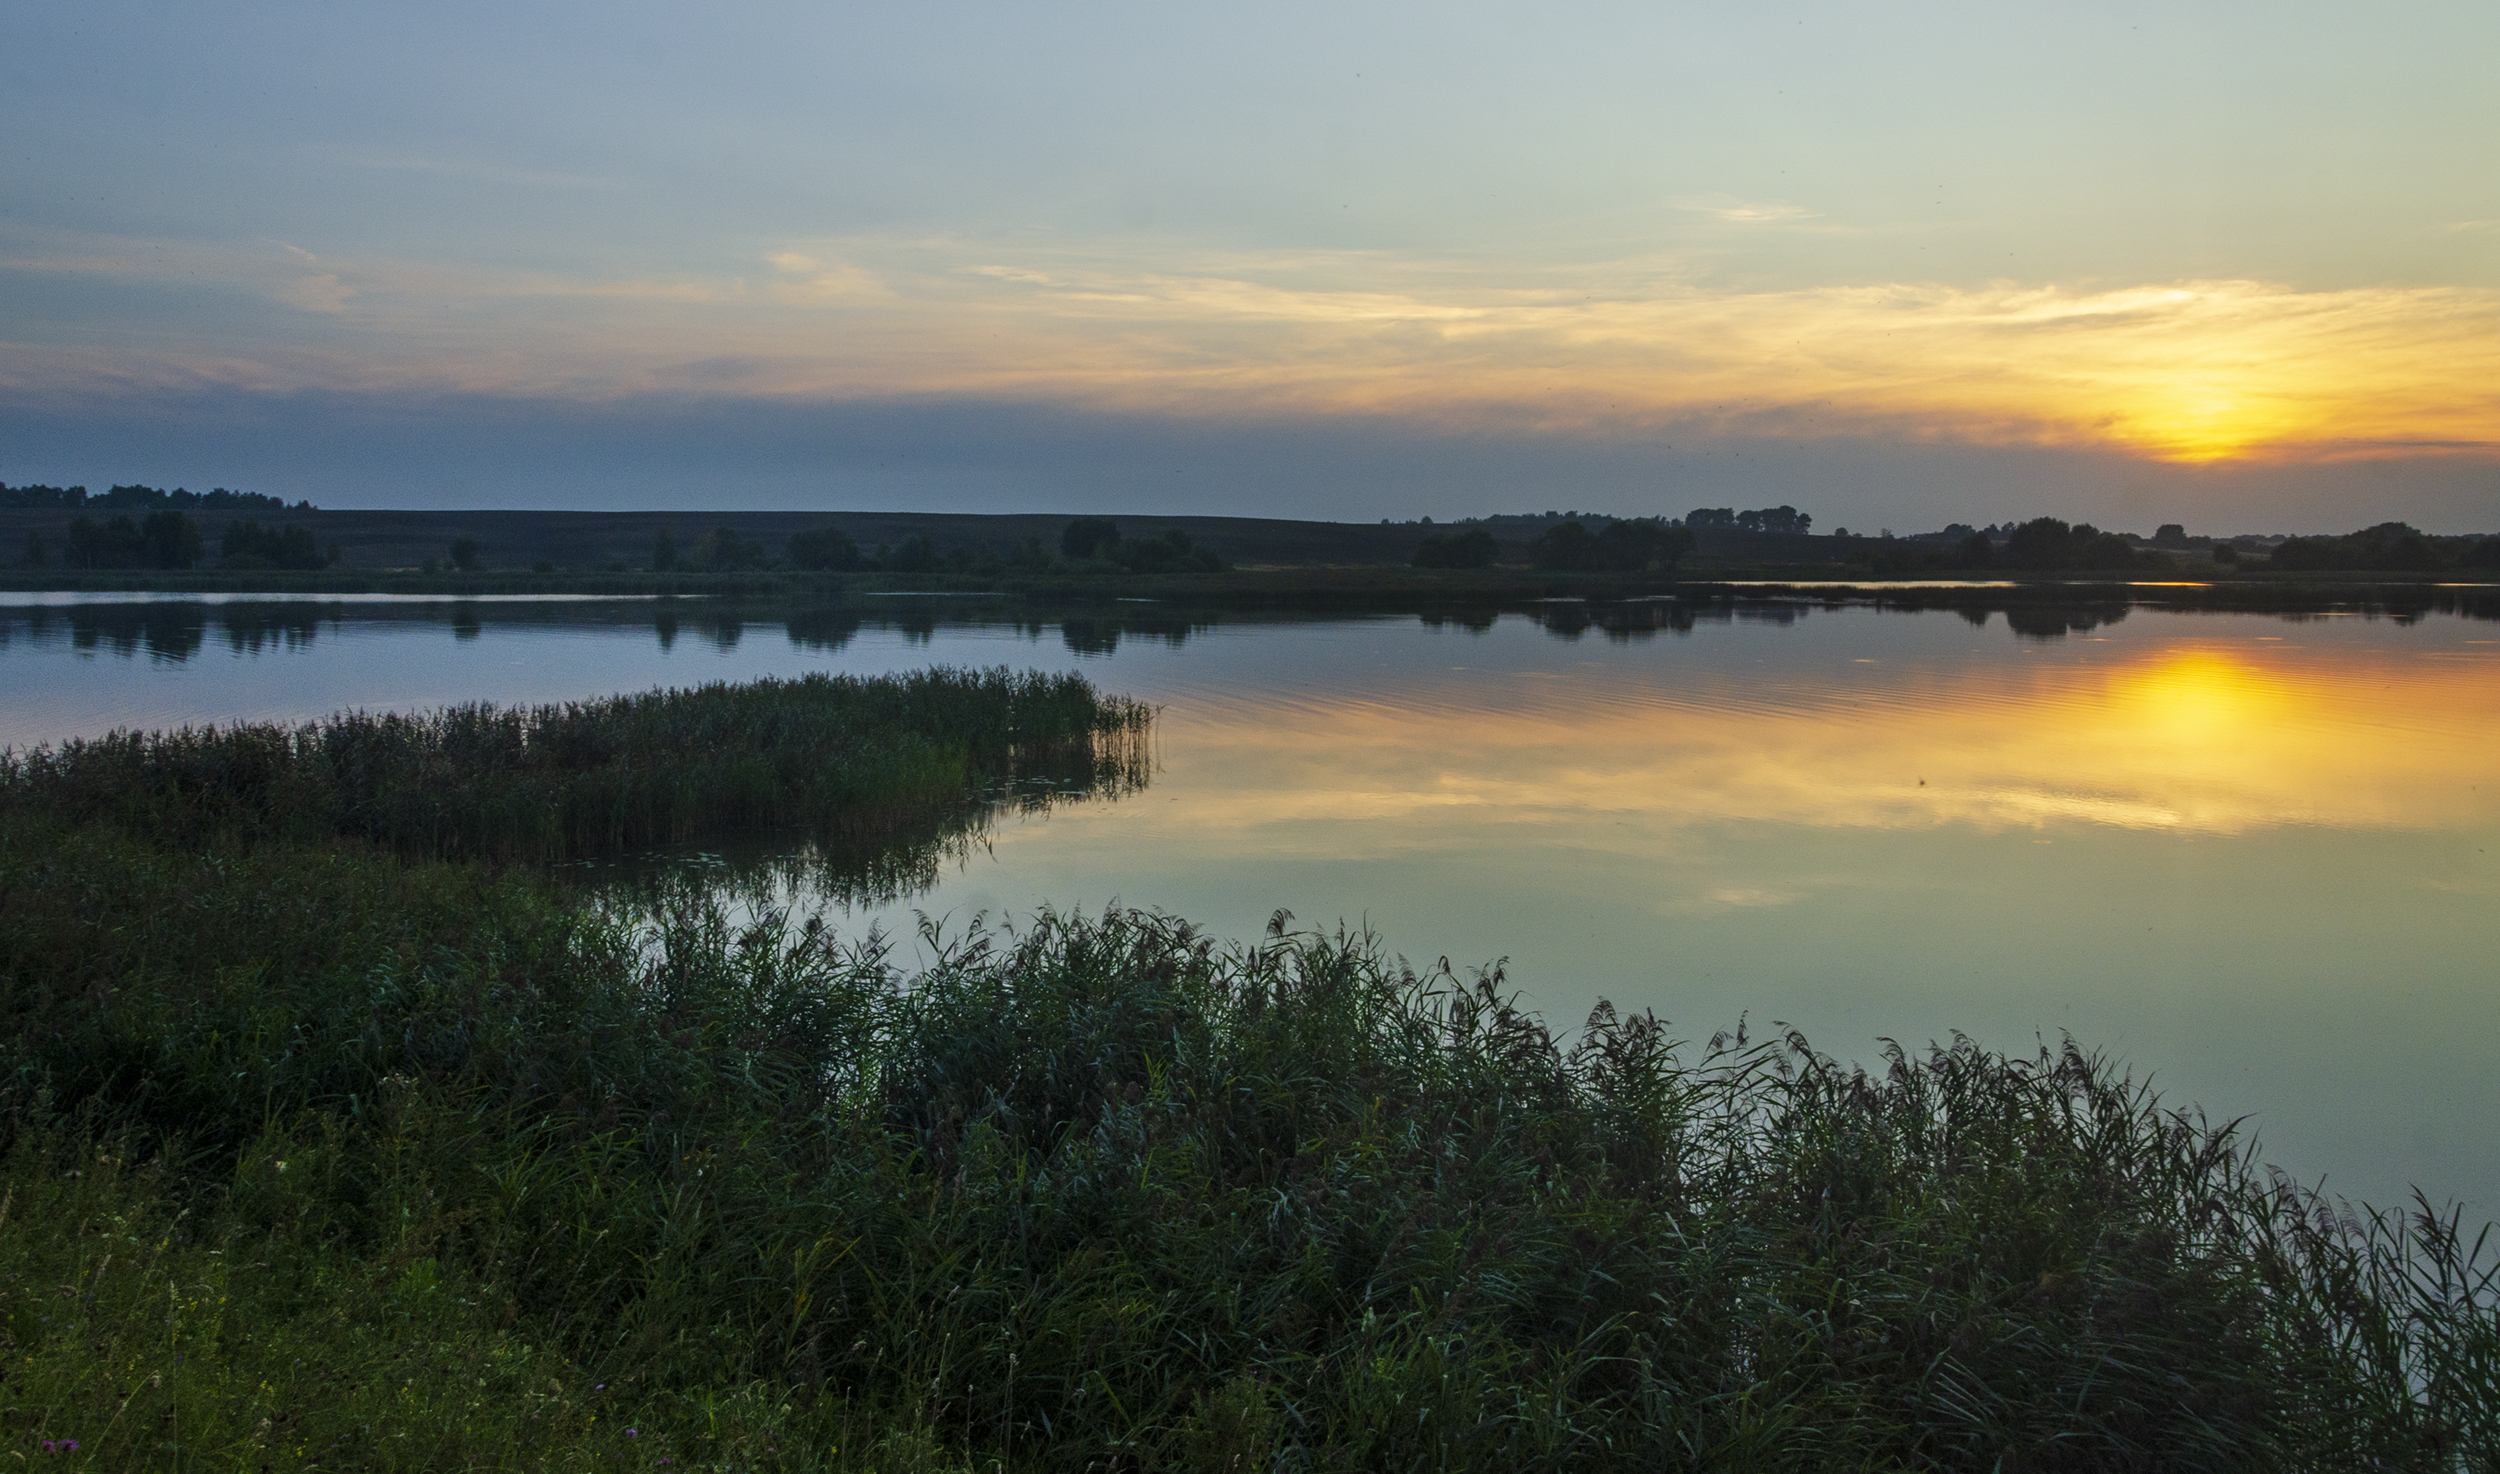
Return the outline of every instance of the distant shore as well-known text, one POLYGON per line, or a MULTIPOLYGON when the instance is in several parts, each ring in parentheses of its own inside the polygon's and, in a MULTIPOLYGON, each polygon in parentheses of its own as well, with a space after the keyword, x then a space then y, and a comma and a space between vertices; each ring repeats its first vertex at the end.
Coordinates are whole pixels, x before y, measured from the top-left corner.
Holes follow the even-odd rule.
POLYGON ((1671 565, 1624 572, 1534 566, 1534 537, 1551 522, 1517 517, 1477 523, 1339 523, 1243 517, 1118 517, 1119 555, 1066 556, 1071 518, 1063 515, 795 512, 609 512, 293 509, 259 515, 328 558, 326 567, 240 567, 216 546, 245 514, 201 512, 202 548, 190 568, 65 567, 70 510, 16 507, 0 513, 0 591, 257 594, 288 598, 381 594, 450 597, 545 595, 718 597, 813 604, 925 594, 1055 606, 1142 599, 1195 608, 1401 611, 1515 606, 1556 599, 1856 598, 1942 607, 2121 600, 2236 610, 2479 599, 2500 594, 2499 574, 2477 567, 2437 572, 2269 568, 2261 552, 2219 562, 2215 539, 2120 550, 2124 570, 1953 567, 1933 538, 1866 538, 1700 526, 1671 565), (1459 526, 1481 542, 1490 567, 1416 567, 1459 526), (807 538, 832 537, 842 548, 832 567, 799 568, 807 538))
POLYGON ((262 594, 277 599, 378 595, 446 597, 527 596, 702 597, 819 604, 923 595, 1056 605, 1143 600, 1189 606, 1400 611, 1454 605, 1509 605, 1557 599, 1621 600, 1803 597, 1915 602, 1923 607, 2120 600, 2219 608, 2266 609, 2449 596, 2471 600, 2500 597, 2500 582, 2426 574, 2249 573, 2208 579, 2025 573, 1894 578, 1854 577, 1845 569, 1786 566, 1693 568, 1675 574, 1560 572, 1518 567, 1456 570, 1320 565, 1166 574, 1020 574, 1001 578, 955 571, 827 573, 772 569, 729 572, 483 569, 468 572, 340 566, 315 571, 220 569, 160 570, 0 569, 0 593, 262 594))

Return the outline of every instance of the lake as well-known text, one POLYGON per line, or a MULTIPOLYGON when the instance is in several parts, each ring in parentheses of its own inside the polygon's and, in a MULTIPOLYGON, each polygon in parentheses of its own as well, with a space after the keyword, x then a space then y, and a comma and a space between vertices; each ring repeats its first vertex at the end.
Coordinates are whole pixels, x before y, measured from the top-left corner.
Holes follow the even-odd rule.
POLYGON ((1189 617, 1138 604, 1067 619, 1010 619, 935 598, 784 616, 683 601, 139 600, 14 594, 0 610, 0 744, 20 747, 109 730, 486 701, 511 704, 821 669, 873 673, 944 664, 1061 667, 1162 706, 1152 783, 1131 795, 1009 818, 928 892, 847 916, 912 940, 921 913, 955 927, 1047 906, 1156 906, 1247 938, 1284 907, 1304 926, 1366 926, 1417 963, 1493 964, 1558 1028, 1574 1027, 1598 999, 1659 1012, 1688 1037, 1791 1026, 1846 1059, 1960 1033, 2009 1051, 2072 1035, 2217 1118, 2249 1116, 2271 1161, 2334 1192, 2391 1204, 2415 1185, 2488 1218, 2500 1201, 2500 743, 2500 623, 2442 613, 2400 620, 2332 610, 2289 616, 2105 608, 2077 615, 1913 613, 1796 598, 1713 605, 1555 606, 1461 619, 1189 617))

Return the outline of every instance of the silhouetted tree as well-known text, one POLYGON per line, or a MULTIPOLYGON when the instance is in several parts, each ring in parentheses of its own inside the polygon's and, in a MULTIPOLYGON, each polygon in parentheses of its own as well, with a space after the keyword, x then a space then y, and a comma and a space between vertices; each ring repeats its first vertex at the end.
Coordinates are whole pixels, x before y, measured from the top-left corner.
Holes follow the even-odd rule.
POLYGON ((1599 533, 1591 533, 1578 519, 1565 520, 1539 535, 1529 546, 1531 560, 1537 567, 1558 570, 1672 571, 1696 542, 1688 523, 1677 527, 1657 518, 1614 520, 1599 533))
POLYGON ((1121 539, 1116 523, 1106 518, 1078 518, 1071 521, 1063 531, 1061 545, 1063 554, 1072 559, 1088 559, 1101 555, 1107 556, 1109 547, 1121 539))
POLYGON ((1594 537, 1578 519, 1570 518, 1547 529, 1531 541, 1528 548, 1531 561, 1538 569, 1575 570, 1589 567, 1593 558, 1594 537))
POLYGON ((2340 537, 2302 537, 2289 539, 2275 547, 2271 562, 2275 568, 2300 571, 2358 570, 2367 571, 2435 571, 2448 563, 2439 546, 2418 530, 2403 522, 2386 522, 2340 537))
POLYGON ((197 524, 181 511, 161 510, 150 514, 141 528, 148 564, 159 569, 187 569, 195 565, 204 551, 204 538, 197 524))
POLYGON ((785 543, 785 555, 794 566, 814 571, 851 570, 859 565, 860 551, 856 540, 839 526, 830 526, 792 534, 785 543))
POLYGON ((474 571, 482 550, 478 540, 464 537, 453 541, 449 548, 449 558, 452 566, 463 572, 474 571))
POLYGON ((1175 527, 1159 538, 1125 539, 1108 545, 1104 553, 1125 571, 1133 573, 1210 572, 1225 569, 1225 563, 1212 549, 1195 545, 1185 532, 1175 527))
POLYGON ((164 510, 150 514, 142 526, 127 516, 117 516, 100 525, 85 516, 73 518, 67 530, 67 560, 72 567, 186 569, 196 564, 205 546, 198 527, 182 511, 164 510))
POLYGON ((78 509, 87 503, 88 494, 84 485, 66 488, 44 485, 24 485, 12 488, 0 482, 0 508, 17 509, 78 509))
POLYGON ((768 560, 766 551, 760 541, 744 537, 731 527, 718 526, 695 543, 684 558, 695 567, 709 571, 740 571, 762 568, 768 560))
POLYGON ((1488 529, 1477 525, 1459 534, 1435 534, 1424 537, 1412 558, 1413 566, 1428 568, 1481 568, 1491 566, 1497 554, 1496 540, 1488 529))
POLYGON ((2011 567, 2041 570, 2124 570, 2140 562, 2132 544, 2122 535, 2103 532, 2090 524, 2069 525, 2054 517, 2039 517, 2021 524, 2007 537, 2002 560, 2011 567))
POLYGON ((304 526, 264 527, 254 519, 228 524, 220 539, 221 562, 227 567, 297 570, 315 570, 339 561, 335 544, 327 556, 317 545, 312 529, 304 526))
POLYGON ((1779 507, 1745 511, 1736 515, 1735 524, 1740 531, 1800 535, 1809 533, 1812 517, 1801 513, 1791 506, 1783 505, 1779 507))

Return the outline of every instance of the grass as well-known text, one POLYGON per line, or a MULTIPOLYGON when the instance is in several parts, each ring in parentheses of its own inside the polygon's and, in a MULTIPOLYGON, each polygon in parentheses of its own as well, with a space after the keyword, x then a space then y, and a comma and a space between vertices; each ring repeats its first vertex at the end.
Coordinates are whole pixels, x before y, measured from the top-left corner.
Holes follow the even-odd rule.
POLYGON ((347 713, 299 726, 264 724, 155 733, 126 732, 0 758, 0 803, 71 823, 108 822, 179 844, 354 837, 412 856, 543 862, 772 828, 824 835, 878 833, 965 800, 993 777, 1078 768, 1134 766, 1150 713, 1139 704, 1100 697, 1079 677, 942 670, 883 680, 817 675, 505 710, 479 703, 418 715, 347 713))
POLYGON ((495 846, 378 839, 351 824, 262 825, 249 804, 131 797, 129 756, 95 768, 19 769, 0 801, 0 1070, 9 1102, 0 1168, 0 1450, 103 1469, 1564 1469, 2492 1469, 2500 1455, 2500 1284, 2453 1214, 2346 1214, 2254 1169, 2245 1141, 2173 1112, 2079 1049, 2009 1059, 1959 1041, 1854 1070, 1789 1037, 1680 1043, 1659 1021, 1602 1010, 1568 1043, 1518 1007, 1501 975, 1409 969, 1369 937, 1289 931, 1224 945, 1175 918, 1121 911, 926 937, 922 964, 795 917, 741 923, 701 896, 612 905, 555 887, 495 846))

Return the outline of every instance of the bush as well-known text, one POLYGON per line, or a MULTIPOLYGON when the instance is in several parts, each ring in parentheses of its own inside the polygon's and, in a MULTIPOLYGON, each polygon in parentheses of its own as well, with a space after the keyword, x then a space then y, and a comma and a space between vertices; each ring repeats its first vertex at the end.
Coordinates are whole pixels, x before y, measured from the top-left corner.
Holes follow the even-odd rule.
POLYGON ((1695 544, 1695 534, 1686 526, 1671 525, 1659 518, 1615 520, 1593 535, 1577 518, 1565 520, 1542 533, 1529 544, 1530 559, 1538 568, 1556 570, 1672 571, 1695 544))
POLYGON ((860 562, 860 549, 854 538, 840 527, 830 525, 790 535, 785 544, 785 555, 792 566, 811 571, 845 571, 857 568, 860 562))
POLYGON ((1105 545, 1104 553, 1124 571, 1133 574, 1222 571, 1227 565, 1212 549, 1194 545, 1184 532, 1175 527, 1159 538, 1122 540, 1105 545))
POLYGON ((2453 540, 2454 551, 2405 523, 2390 521, 2340 537, 2294 537, 2276 546, 2270 561, 2274 568, 2289 571, 2435 572, 2475 557, 2476 546, 2465 539, 2453 540))
POLYGON ((66 560, 69 566, 83 568, 144 568, 176 571, 192 567, 204 551, 204 539, 197 525, 182 511, 163 510, 150 513, 142 524, 135 524, 128 515, 115 516, 100 525, 84 515, 72 518, 66 532, 66 560))
POLYGON ((1061 547, 1063 555, 1071 559, 1080 560, 1107 555, 1111 547, 1119 542, 1120 536, 1116 523, 1106 518, 1075 518, 1062 530, 1061 547))
POLYGON ((2090 524, 2070 525, 2054 517, 2039 517, 2019 525, 2007 538, 2000 557, 2008 567, 2045 571, 2120 571, 2138 567, 2144 560, 2123 535, 2104 533, 2090 524))
POLYGON ((220 539, 221 562, 228 568, 249 569, 317 570, 338 561, 336 548, 325 554, 317 545, 311 528, 296 524, 281 529, 248 519, 228 525, 220 539))

